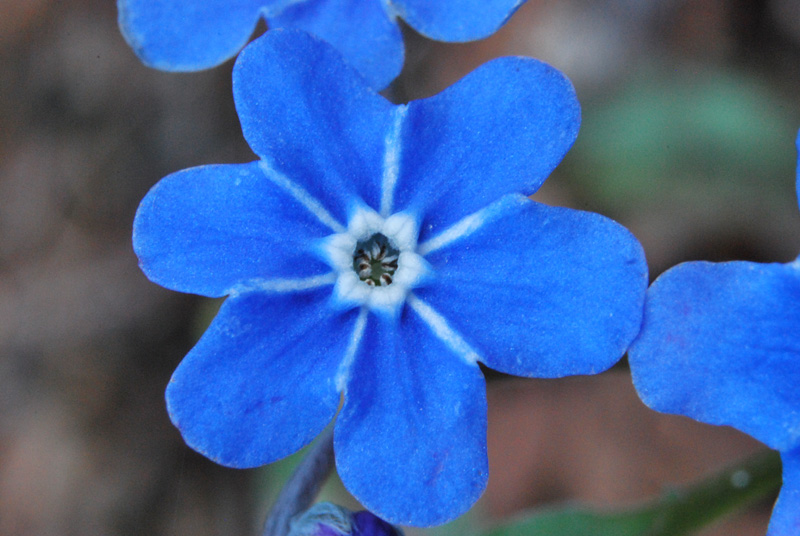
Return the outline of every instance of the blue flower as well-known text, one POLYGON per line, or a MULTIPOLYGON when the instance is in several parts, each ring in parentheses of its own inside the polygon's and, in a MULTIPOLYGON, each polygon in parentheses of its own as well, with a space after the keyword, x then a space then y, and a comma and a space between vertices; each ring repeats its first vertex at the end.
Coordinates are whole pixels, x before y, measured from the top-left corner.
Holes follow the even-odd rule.
POLYGON ((271 28, 294 28, 307 31, 331 43, 377 90, 386 86, 400 73, 404 56, 402 38, 397 19, 401 18, 417 31, 434 40, 462 42, 484 38, 495 32, 525 0, 201 0, 117 0, 120 26, 126 40, 145 64, 162 70, 191 71, 213 67, 233 57, 246 43, 252 34, 259 19, 263 17, 271 28))
POLYGON ((687 262, 670 269, 658 278, 648 290, 642 331, 632 346, 629 355, 634 384, 644 403, 658 411, 684 415, 702 422, 733 426, 781 452, 783 464, 783 487, 772 514, 768 536, 797 536, 800 532, 800 258, 789 264, 762 264, 750 262, 687 262))
POLYGON ((601 372, 617 362, 639 330, 647 276, 641 246, 626 229, 600 215, 539 204, 524 197, 537 189, 574 142, 579 124, 579 107, 570 83, 558 71, 531 58, 504 58, 489 62, 438 96, 395 106, 367 87, 334 49, 304 33, 276 30, 253 42, 240 54, 233 72, 234 97, 245 137, 260 160, 241 165, 212 165, 185 170, 164 178, 144 198, 134 222, 134 248, 149 279, 171 289, 214 297, 229 296, 209 329, 176 370, 167 390, 168 411, 190 446, 219 463, 234 467, 256 467, 289 455, 311 441, 337 414, 334 439, 338 472, 347 489, 369 509, 394 524, 440 524, 465 512, 481 494, 487 480, 485 384, 478 362, 515 376, 550 377, 601 372))

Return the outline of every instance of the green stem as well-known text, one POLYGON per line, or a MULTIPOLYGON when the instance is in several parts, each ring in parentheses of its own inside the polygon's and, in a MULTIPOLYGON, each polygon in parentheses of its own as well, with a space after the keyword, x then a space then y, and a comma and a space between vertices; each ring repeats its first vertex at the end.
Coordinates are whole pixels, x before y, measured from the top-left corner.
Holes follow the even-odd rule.
POLYGON ((263 536, 287 536, 292 518, 309 508, 334 466, 333 435, 333 426, 329 426, 310 448, 282 489, 267 518, 262 532, 263 536))

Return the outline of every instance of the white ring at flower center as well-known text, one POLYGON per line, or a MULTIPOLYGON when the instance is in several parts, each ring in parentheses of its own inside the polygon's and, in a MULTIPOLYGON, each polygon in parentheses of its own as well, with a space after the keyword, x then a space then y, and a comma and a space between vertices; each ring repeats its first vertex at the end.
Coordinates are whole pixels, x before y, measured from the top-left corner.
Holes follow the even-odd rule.
POLYGON ((334 298, 345 306, 363 305, 380 312, 396 314, 411 289, 419 285, 430 272, 430 267, 423 257, 416 253, 418 226, 414 218, 407 214, 397 213, 384 219, 376 212, 363 206, 355 211, 350 220, 346 231, 328 236, 321 242, 320 249, 324 258, 337 273, 337 278, 334 288, 334 298), (360 279, 353 267, 353 257, 358 243, 365 241, 377 233, 383 234, 399 252, 397 266, 392 278, 392 284, 380 286, 370 286, 360 279))

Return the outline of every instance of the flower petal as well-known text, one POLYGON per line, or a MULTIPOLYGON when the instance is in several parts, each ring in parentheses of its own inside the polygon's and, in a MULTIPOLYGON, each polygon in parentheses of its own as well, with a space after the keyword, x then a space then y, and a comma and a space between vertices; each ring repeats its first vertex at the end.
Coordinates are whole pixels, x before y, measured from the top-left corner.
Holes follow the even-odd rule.
POLYGON ((227 300, 208 330, 175 371, 166 393, 169 415, 189 446, 220 464, 239 468, 259 466, 289 455, 311 441, 334 417, 340 398, 334 379, 344 356, 357 311, 336 315, 326 304, 329 292, 317 290, 312 292, 275 295, 247 294, 227 300))
POLYGON ((262 0, 204 0, 200 2, 181 0, 117 0, 119 24, 123 35, 136 54, 148 66, 169 71, 195 71, 215 66, 234 56, 247 42, 254 30, 259 17, 259 8, 264 4, 276 3, 262 0))
POLYGON ((783 467, 783 484, 780 494, 773 510, 767 536, 795 536, 800 533, 800 449, 796 449, 790 452, 784 452, 781 456, 783 467))
POLYGON ((410 102, 403 132, 399 177, 395 193, 396 211, 407 209, 422 215, 421 240, 437 233, 465 215, 476 211, 508 193, 516 192, 529 195, 535 191, 561 160, 576 138, 580 120, 580 109, 572 85, 559 71, 534 59, 514 57, 497 59, 482 66, 448 89, 433 98, 410 102))
POLYGON ((338 472, 345 486, 365 506, 383 519, 397 524, 427 526, 443 523, 465 512, 483 492, 488 474, 486 451, 486 408, 484 379, 476 364, 468 364, 454 354, 436 338, 416 314, 406 308, 398 322, 371 315, 347 387, 344 405, 337 420, 334 438, 338 472))
POLYGON ((255 152, 265 160, 269 166, 299 184, 317 199, 341 221, 346 221, 353 206, 359 199, 377 211, 380 203, 380 189, 386 137, 392 129, 394 106, 366 86, 360 75, 330 46, 300 31, 272 30, 249 45, 238 57, 233 74, 234 97, 245 137, 255 152))
POLYGON ((399 16, 418 32, 432 39, 442 41, 467 41, 481 39, 494 33, 514 12, 526 0, 453 0, 443 1, 417 0, 390 0, 391 4, 399 16))
POLYGON ((270 181, 256 163, 236 165, 213 165, 187 169, 168 176, 151 189, 140 205, 134 222, 133 243, 142 269, 151 280, 170 289, 216 297, 228 294, 238 286, 252 281, 277 278, 293 280, 315 277, 330 272, 330 268, 310 254, 313 240, 330 234, 330 230, 311 212, 270 181))
POLYGON ((473 347, 489 367, 515 375, 535 377, 557 377, 600 372, 611 366, 622 356, 639 329, 647 280, 647 270, 641 246, 625 228, 601 215, 539 204, 517 195, 511 195, 466 220, 470 225, 455 226, 456 233, 444 233, 448 240, 434 239, 422 245, 436 278, 430 285, 417 289, 415 294, 449 320, 451 327, 473 347))
POLYGON ((335 47, 353 67, 359 71, 375 89, 383 89, 399 74, 403 64, 404 52, 402 36, 396 21, 390 18, 382 1, 346 0, 308 0, 289 7, 281 13, 268 19, 270 28, 296 28, 301 29, 321 38, 335 47))
POLYGON ((635 386, 645 404, 659 411, 684 415, 706 423, 734 426, 781 451, 796 447, 800 438, 800 389, 800 336, 800 275, 797 264, 760 264, 748 262, 711 263, 690 261, 661 274, 648 291, 642 332, 631 347, 629 358, 635 386))

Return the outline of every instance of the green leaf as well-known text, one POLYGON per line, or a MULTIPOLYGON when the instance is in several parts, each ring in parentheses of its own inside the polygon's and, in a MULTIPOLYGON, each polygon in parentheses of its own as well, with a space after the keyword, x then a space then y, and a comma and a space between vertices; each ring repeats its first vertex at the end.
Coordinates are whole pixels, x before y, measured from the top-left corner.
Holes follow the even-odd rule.
POLYGON ((616 512, 601 512, 579 507, 570 507, 533 513, 518 520, 486 532, 482 536, 679 536, 691 534, 719 519, 759 499, 774 497, 781 485, 781 467, 779 455, 773 451, 766 451, 694 485, 669 491, 656 500, 648 502, 638 507, 616 512))
POLYGON ((560 536, 641 536, 655 523, 655 516, 652 512, 598 513, 579 508, 566 508, 558 510, 541 512, 523 520, 490 531, 484 536, 560 536))

